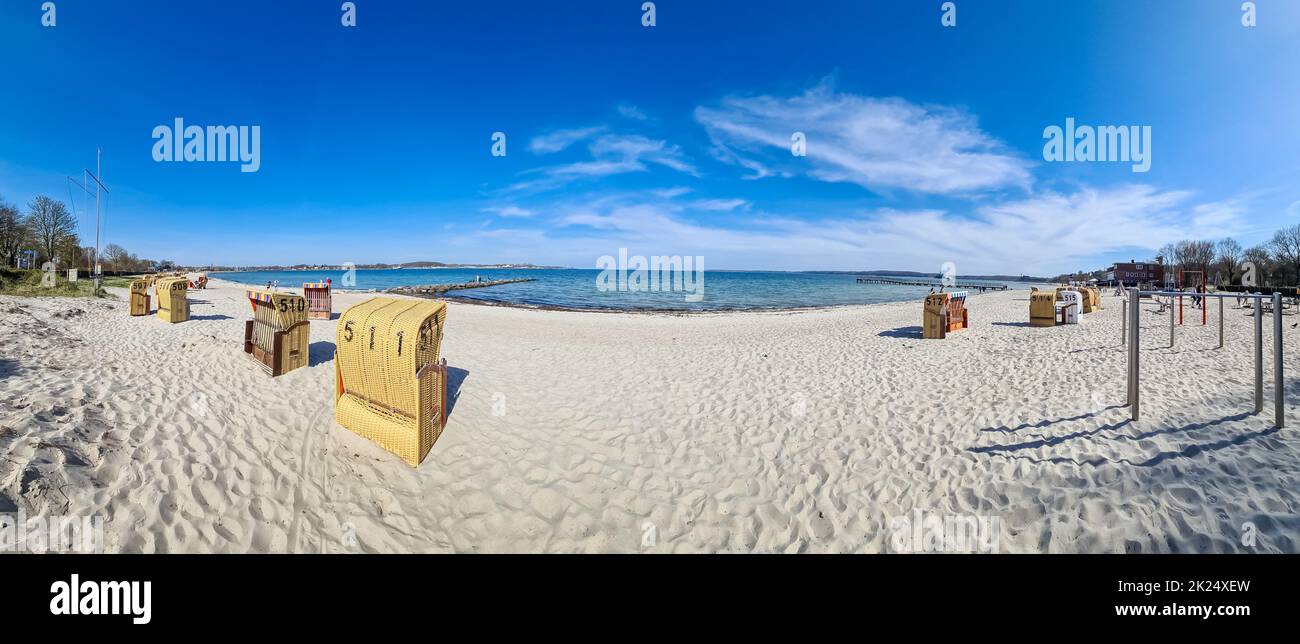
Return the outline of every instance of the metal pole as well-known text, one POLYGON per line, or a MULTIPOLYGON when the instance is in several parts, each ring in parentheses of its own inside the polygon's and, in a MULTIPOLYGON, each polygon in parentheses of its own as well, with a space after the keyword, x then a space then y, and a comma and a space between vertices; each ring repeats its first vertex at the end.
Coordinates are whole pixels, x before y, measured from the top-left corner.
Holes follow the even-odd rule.
POLYGON ((1131 419, 1135 421, 1139 420, 1140 412, 1140 392, 1139 379, 1140 375, 1139 354, 1140 333, 1138 313, 1140 296, 1137 288, 1132 288, 1129 293, 1128 319, 1128 331, 1130 335, 1128 348, 1129 352, 1129 395, 1128 400, 1131 411, 1131 419))
MULTIPOLYGON (((1175 342, 1174 315, 1174 309, 1172 305, 1172 301, 1171 299, 1170 314, 1170 324, 1169 328, 1170 346, 1171 350, 1174 346, 1175 342)), ((1181 321, 1181 296, 1179 296, 1179 301, 1180 319, 1181 321)))
POLYGON ((1279 428, 1284 427, 1284 400, 1283 377, 1281 296, 1281 292, 1274 292, 1272 297, 1273 317, 1273 333, 1274 383, 1275 425, 1279 428))
POLYGON ((1257 298, 1254 303, 1255 358, 1255 390, 1254 395, 1255 413, 1260 413, 1263 408, 1263 390, 1262 323, 1262 298, 1257 298))
POLYGON ((1222 349, 1224 345, 1224 297, 1218 297, 1218 308, 1219 318, 1218 322, 1219 338, 1219 343, 1218 348, 1222 349))
POLYGON ((100 257, 100 194, 102 190, 102 185, 99 178, 102 175, 101 150, 97 148, 97 165, 96 180, 97 184, 96 197, 96 251, 94 259, 96 263, 92 267, 94 274, 94 295, 98 295, 101 288, 100 257))
POLYGON ((1121 333, 1121 346, 1125 346, 1127 343, 1127 327, 1128 329, 1127 321, 1128 315, 1127 310, 1128 304, 1128 300, 1126 297, 1122 302, 1121 333))

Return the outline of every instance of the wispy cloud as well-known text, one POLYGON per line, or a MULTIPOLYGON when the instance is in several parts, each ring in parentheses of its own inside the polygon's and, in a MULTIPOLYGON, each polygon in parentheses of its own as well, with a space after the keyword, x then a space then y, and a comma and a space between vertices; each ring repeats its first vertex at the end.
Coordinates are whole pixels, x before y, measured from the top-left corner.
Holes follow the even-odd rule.
POLYGON ((591 159, 565 164, 542 167, 526 171, 525 175, 540 175, 540 177, 519 182, 509 187, 507 191, 539 191, 560 187, 576 180, 598 178, 627 173, 649 171, 652 166, 658 166, 693 176, 698 176, 698 171, 680 147, 663 140, 654 139, 638 134, 611 134, 596 135, 587 145, 591 159))
POLYGON ((692 202, 691 207, 698 210, 707 211, 731 211, 750 207, 750 202, 744 199, 736 199, 703 199, 692 202))
MULTIPOLYGON (((1105 189, 1082 188, 1070 193, 1046 193, 984 205, 966 213, 936 208, 842 211, 826 217, 804 212, 747 211, 745 217, 715 224, 716 207, 744 200, 655 197, 650 193, 625 193, 596 198, 586 195, 570 204, 558 204, 547 211, 555 213, 535 229, 518 229, 508 235, 523 246, 510 251, 544 262, 587 267, 595 258, 623 246, 647 254, 697 254, 706 256, 714 268, 813 270, 858 270, 887 268, 938 271, 945 261, 955 262, 959 273, 999 273, 1049 276, 1090 266, 1091 258, 1110 253, 1132 253, 1136 259, 1151 255, 1162 245, 1187 238, 1216 238, 1240 232, 1246 226, 1240 201, 1195 202, 1190 192, 1161 190, 1147 185, 1129 185, 1105 189)), ((478 240, 488 249, 500 237, 478 240)))
POLYGON ((606 130, 605 126, 595 126, 591 127, 555 130, 535 137, 530 141, 529 148, 534 154, 549 154, 561 151, 576 143, 589 138, 606 130))
POLYGON ((490 212, 501 217, 510 217, 525 218, 534 216, 536 213, 535 211, 523 208, 513 205, 507 205, 505 206, 496 206, 484 208, 484 212, 490 212))
POLYGON ((1010 187, 1027 187, 1030 183, 1029 163, 1006 150, 1003 144, 981 130, 973 116, 952 107, 916 105, 900 98, 874 98, 836 92, 828 80, 800 95, 789 97, 758 96, 725 98, 718 106, 698 106, 694 115, 710 135, 716 158, 749 169, 754 177, 805 174, 824 181, 854 183, 872 190, 901 189, 920 193, 943 194, 968 193, 1010 187), (806 158, 791 155, 792 135, 797 131, 806 134, 806 158))
POLYGON ((625 104, 621 104, 616 107, 619 114, 625 118, 641 121, 645 121, 649 119, 648 115, 639 108, 633 105, 625 104))

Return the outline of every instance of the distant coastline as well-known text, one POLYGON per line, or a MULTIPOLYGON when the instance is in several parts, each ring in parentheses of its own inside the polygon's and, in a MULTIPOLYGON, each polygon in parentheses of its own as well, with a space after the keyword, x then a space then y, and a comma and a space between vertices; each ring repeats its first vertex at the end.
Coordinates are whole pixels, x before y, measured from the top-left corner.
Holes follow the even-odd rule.
MULTIPOLYGON (((184 269, 214 273, 251 272, 293 272, 355 269, 374 270, 432 269, 523 270, 595 270, 599 269, 522 263, 470 264, 422 261, 396 264, 382 263, 358 264, 346 266, 323 264, 272 265, 264 266, 188 266, 184 269)), ((714 269, 708 272, 731 272, 744 273, 759 272, 837 275, 887 276, 940 279, 940 275, 935 272, 896 270, 795 270, 788 271, 759 269, 714 269)), ((1024 275, 983 275, 961 274, 960 279, 1001 282, 1032 283, 1053 283, 1055 278, 1024 275)))
MULTIPOLYGON (((512 263, 494 264, 464 264, 421 261, 408 263, 396 264, 377 263, 373 264, 358 264, 346 266, 351 269, 379 270, 424 269, 492 269, 547 270, 562 269, 567 267, 512 263)), ((268 266, 248 266, 234 267, 228 266, 186 267, 195 270, 202 270, 210 273, 255 272, 273 271, 280 272, 305 271, 344 270, 344 266, 323 264, 298 264, 289 266, 272 265, 268 266)))

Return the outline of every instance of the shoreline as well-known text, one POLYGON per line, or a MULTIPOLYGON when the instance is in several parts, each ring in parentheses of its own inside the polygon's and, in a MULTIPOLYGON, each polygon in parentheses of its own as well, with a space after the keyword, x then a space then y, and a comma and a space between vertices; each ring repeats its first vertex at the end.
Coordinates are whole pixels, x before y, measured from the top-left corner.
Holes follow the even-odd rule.
MULTIPOLYGON (((822 306, 726 308, 704 309, 644 308, 576 307, 559 305, 539 304, 470 298, 440 294, 393 293, 376 289, 360 290, 333 288, 334 293, 342 294, 380 296, 396 296, 439 300, 477 306, 539 311, 641 315, 664 315, 678 317, 687 317, 751 313, 770 314, 788 314, 806 312, 843 310, 858 307, 873 307, 912 302, 920 303, 922 299, 903 299, 866 303, 834 304, 822 306)), ((257 288, 256 285, 211 277, 209 272, 210 282, 220 282, 242 288, 257 288)), ((969 293, 968 297, 1013 293, 1020 289, 1008 289, 1001 291, 990 291, 986 293, 969 293)), ((302 287, 282 287, 281 290, 300 292, 302 287)))

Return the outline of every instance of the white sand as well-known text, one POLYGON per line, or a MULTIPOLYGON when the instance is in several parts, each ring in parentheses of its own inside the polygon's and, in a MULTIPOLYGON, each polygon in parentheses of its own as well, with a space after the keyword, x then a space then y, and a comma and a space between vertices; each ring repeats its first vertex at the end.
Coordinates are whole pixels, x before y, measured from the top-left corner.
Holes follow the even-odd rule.
MULTIPOLYGON (((333 322, 312 321, 312 366, 271 380, 240 349, 249 307, 240 286, 216 281, 212 289, 191 293, 193 321, 176 325, 127 315, 125 301, 0 298, 0 513, 100 515, 106 519, 106 550, 128 552, 660 551, 891 552, 891 518, 972 514, 999 519, 1002 552, 1297 552, 1300 413, 1291 409, 1286 430, 1272 428, 1271 317, 1265 316, 1265 413, 1252 416, 1252 320, 1228 307, 1228 350, 1215 350, 1216 327, 1182 326, 1175 350, 1167 348, 1167 318, 1144 312, 1143 419, 1129 424, 1118 297, 1074 327, 1028 328, 1026 291, 971 296, 972 328, 942 341, 919 340, 920 302, 797 312, 681 316, 559 312, 451 304, 443 352, 452 367, 454 404, 446 431, 417 469, 333 423, 333 322), (1243 545, 1244 523, 1257 540, 1243 545)), ((1296 405, 1300 331, 1287 316, 1285 339, 1288 403, 1296 405)), ((369 296, 336 293, 336 312, 369 296)))

